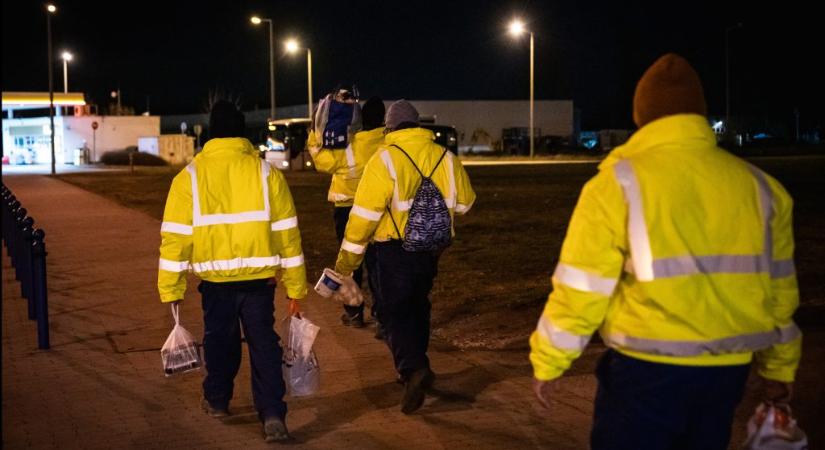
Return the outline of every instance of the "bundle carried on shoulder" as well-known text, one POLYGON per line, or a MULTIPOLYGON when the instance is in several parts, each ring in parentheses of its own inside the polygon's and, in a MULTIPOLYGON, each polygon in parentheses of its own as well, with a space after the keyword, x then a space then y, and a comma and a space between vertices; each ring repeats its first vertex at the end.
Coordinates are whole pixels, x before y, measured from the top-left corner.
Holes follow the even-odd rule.
POLYGON ((360 107, 356 99, 349 91, 341 89, 335 95, 329 94, 321 100, 315 114, 313 126, 315 133, 321 135, 323 148, 336 149, 346 148, 354 134, 361 130, 361 120, 360 107))

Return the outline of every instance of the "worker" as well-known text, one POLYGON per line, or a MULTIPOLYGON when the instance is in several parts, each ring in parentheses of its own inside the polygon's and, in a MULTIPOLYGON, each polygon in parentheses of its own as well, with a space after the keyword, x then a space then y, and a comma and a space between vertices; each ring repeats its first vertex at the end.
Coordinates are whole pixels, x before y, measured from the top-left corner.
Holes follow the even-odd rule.
POLYGON ((598 381, 591 438, 592 449, 727 449, 735 409, 742 397, 752 359, 765 383, 765 400, 788 402, 801 353, 801 333, 791 318, 799 302, 793 259, 792 200, 780 183, 761 170, 718 147, 707 117, 707 108, 699 76, 683 57, 667 53, 647 69, 635 88, 632 117, 639 128, 626 144, 613 150, 599 166, 599 173, 585 184, 570 222, 553 278, 553 289, 530 340, 535 392, 542 405, 549 406, 561 376, 581 354, 597 328, 607 348, 596 369, 598 381))

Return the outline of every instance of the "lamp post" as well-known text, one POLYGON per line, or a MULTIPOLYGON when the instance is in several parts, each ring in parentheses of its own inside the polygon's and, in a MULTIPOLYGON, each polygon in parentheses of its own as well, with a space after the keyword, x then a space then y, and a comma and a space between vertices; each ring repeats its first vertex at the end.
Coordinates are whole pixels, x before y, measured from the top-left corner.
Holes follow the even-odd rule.
POLYGON ((273 23, 271 19, 265 18, 261 18, 257 16, 253 16, 249 19, 254 25, 258 25, 264 22, 268 23, 269 29, 269 45, 270 67, 270 116, 271 120, 276 120, 275 86, 275 68, 274 45, 274 40, 273 23))
POLYGON ((725 96, 726 100, 725 113, 725 134, 729 135, 730 125, 730 65, 729 58, 730 54, 729 45, 729 36, 731 31, 742 27, 743 23, 738 23, 725 29, 725 96))
MULTIPOLYGON (((312 57, 311 50, 308 46, 306 49, 307 53, 307 61, 308 103, 308 118, 312 121, 313 106, 312 85, 312 57)), ((299 51, 300 47, 298 41, 294 39, 289 39, 285 45, 287 52, 293 54, 299 51)))
POLYGON ((52 44, 51 21, 51 17, 57 10, 56 6, 52 4, 47 4, 46 7, 47 12, 46 16, 47 20, 47 40, 48 62, 48 75, 49 97, 50 138, 51 154, 51 174, 56 175, 55 150, 54 103, 53 68, 53 62, 54 58, 52 44))
POLYGON ((68 62, 72 61, 73 55, 67 51, 65 51, 60 55, 63 60, 63 64, 64 86, 64 93, 68 93, 68 79, 67 72, 68 62))
POLYGON ((533 158, 535 154, 534 117, 534 33, 531 31, 527 31, 524 22, 517 19, 511 22, 509 26, 509 32, 515 37, 520 37, 524 32, 529 32, 530 40, 530 77, 529 118, 529 139, 530 157, 533 158))

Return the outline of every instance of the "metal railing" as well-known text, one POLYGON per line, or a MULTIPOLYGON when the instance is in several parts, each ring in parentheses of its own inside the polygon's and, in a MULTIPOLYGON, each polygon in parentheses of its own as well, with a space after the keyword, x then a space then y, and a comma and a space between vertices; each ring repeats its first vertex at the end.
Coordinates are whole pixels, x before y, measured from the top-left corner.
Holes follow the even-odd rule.
POLYGON ((22 296, 28 301, 28 319, 37 321, 38 348, 43 349, 50 349, 49 336, 48 309, 46 271, 46 250, 44 241, 45 233, 42 229, 34 228, 34 218, 27 216, 27 212, 13 194, 4 184, 0 184, 0 194, 2 198, 2 237, 15 272, 15 279, 20 282, 22 296))

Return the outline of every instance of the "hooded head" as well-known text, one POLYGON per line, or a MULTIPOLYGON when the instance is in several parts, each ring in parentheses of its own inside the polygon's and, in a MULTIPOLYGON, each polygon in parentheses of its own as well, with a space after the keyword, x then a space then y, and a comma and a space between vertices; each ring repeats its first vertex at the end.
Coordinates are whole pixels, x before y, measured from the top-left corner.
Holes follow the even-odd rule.
POLYGON ((219 100, 213 104, 210 112, 209 125, 209 138, 243 137, 245 130, 245 116, 236 107, 234 103, 224 100, 219 100))
POLYGON ((382 126, 384 122, 385 108, 383 101, 378 96, 374 96, 367 100, 361 109, 362 126, 364 131, 368 131, 382 126))
POLYGON ((394 131, 406 128, 413 128, 419 126, 419 116, 418 112, 413 105, 406 100, 402 99, 393 103, 387 110, 385 120, 387 131, 394 131))
POLYGON ((636 87, 633 103, 633 118, 636 125, 640 128, 657 119, 670 115, 691 113, 705 116, 708 113, 701 82, 698 75, 691 65, 682 57, 673 53, 668 53, 661 57, 646 70, 636 87))

